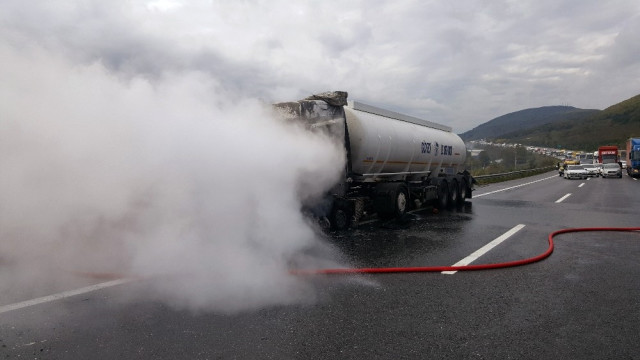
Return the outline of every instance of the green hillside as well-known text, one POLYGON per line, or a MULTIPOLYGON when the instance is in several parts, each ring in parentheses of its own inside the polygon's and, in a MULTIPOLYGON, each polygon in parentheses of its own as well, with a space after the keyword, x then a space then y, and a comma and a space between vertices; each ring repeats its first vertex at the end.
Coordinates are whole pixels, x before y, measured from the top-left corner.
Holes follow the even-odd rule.
POLYGON ((568 119, 544 125, 523 131, 515 131, 498 136, 508 143, 520 143, 526 145, 560 148, 593 150, 602 145, 613 145, 624 146, 626 139, 632 136, 640 137, 640 94, 627 100, 611 106, 604 110, 596 112, 585 118, 568 119))
POLYGON ((567 120, 582 120, 598 112, 598 110, 580 109, 568 106, 547 106, 545 107, 527 109, 507 114, 496 118, 460 135, 463 140, 493 139, 500 138, 507 134, 512 134, 511 137, 529 134, 530 130, 546 124, 551 124, 567 120))

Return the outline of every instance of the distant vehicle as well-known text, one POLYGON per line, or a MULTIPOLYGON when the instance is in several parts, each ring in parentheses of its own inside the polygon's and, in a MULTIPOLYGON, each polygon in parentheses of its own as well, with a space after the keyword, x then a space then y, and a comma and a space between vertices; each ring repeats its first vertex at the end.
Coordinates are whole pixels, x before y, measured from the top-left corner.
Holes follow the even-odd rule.
POLYGON ((627 156, 627 151, 623 149, 619 149, 618 152, 618 157, 619 161, 626 160, 627 156))
POLYGON ((577 155, 577 158, 579 162, 579 164, 593 164, 594 162, 594 160, 593 153, 586 153, 582 152, 577 155))
POLYGON ((592 153, 589 153, 585 155, 585 162, 588 164, 592 164, 596 163, 596 159, 592 153))
POLYGON ((598 162, 602 164, 613 163, 618 163, 619 161, 618 150, 618 146, 600 146, 598 149, 598 162))
POLYGON ((598 177, 600 174, 600 170, 598 166, 594 164, 590 164, 589 163, 582 165, 586 172, 587 172, 587 176, 594 177, 598 177))
POLYGON ((622 173, 620 165, 616 163, 607 163, 609 164, 604 164, 602 168, 602 176, 603 178, 612 177, 622 178, 622 173))
POLYGON ((567 165, 564 171, 564 178, 567 179, 585 179, 588 177, 587 172, 582 165, 567 165))
POLYGON ((627 165, 626 169, 629 176, 636 177, 640 177, 640 138, 628 138, 626 146, 627 149, 626 154, 626 165, 627 165))
POLYGON ((626 160, 620 160, 620 165, 622 169, 626 169, 627 168, 627 164, 626 160))

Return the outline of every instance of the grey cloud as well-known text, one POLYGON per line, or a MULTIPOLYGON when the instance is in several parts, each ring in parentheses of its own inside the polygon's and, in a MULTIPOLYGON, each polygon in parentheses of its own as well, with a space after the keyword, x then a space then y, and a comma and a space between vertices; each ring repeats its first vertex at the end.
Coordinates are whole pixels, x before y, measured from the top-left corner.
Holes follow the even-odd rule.
POLYGON ((638 34, 640 34, 640 16, 637 16, 627 21, 625 25, 617 35, 615 39, 609 60, 614 66, 618 66, 624 68, 637 67, 640 56, 640 43, 638 40, 638 34))
POLYGON ((436 116, 432 121, 448 122, 459 132, 521 107, 550 105, 559 100, 583 107, 598 107, 636 95, 632 86, 615 87, 620 66, 632 72, 639 60, 636 42, 638 6, 634 0, 598 1, 524 1, 426 3, 421 1, 336 3, 330 1, 311 4, 274 1, 267 5, 255 3, 182 2, 182 6, 161 13, 148 11, 144 2, 112 1, 108 3, 77 1, 54 6, 45 1, 25 2, 9 0, 3 3, 5 11, 0 16, 4 39, 19 47, 38 42, 81 63, 101 62, 117 76, 127 78, 138 76, 154 79, 172 72, 199 71, 232 93, 282 101, 314 91, 344 89, 362 99, 386 105, 410 114, 436 116), (604 97, 593 90, 580 90, 604 85, 613 90, 604 97))

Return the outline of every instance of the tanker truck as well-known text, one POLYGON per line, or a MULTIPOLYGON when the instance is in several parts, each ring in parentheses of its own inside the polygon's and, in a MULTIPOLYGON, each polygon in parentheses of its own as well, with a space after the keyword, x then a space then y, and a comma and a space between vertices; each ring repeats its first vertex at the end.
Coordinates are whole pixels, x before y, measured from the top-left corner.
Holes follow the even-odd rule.
POLYGON ((466 199, 470 199, 475 181, 468 171, 463 169, 466 153, 466 146, 460 137, 453 133, 450 127, 354 101, 347 101, 347 92, 335 91, 314 95, 299 101, 273 104, 279 115, 289 121, 300 122, 311 131, 322 131, 341 144, 346 154, 346 161, 341 180, 331 190, 324 199, 310 208, 310 212, 320 219, 323 227, 341 230, 358 223, 364 215, 374 215, 386 219, 402 217, 407 211, 431 204, 437 209, 445 209, 463 205, 466 199))

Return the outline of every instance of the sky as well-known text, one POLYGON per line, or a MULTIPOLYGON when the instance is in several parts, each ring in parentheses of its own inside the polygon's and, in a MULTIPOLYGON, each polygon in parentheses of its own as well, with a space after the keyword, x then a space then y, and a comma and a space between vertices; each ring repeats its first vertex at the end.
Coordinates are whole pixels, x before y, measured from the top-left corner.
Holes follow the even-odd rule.
POLYGON ((323 195, 341 178, 346 156, 342 144, 278 120, 267 105, 333 90, 347 91, 351 99, 444 124, 460 133, 506 113, 533 107, 563 104, 583 108, 604 108, 638 94, 640 74, 640 4, 636 1, 343 1, 184 1, 2 0, 0 8, 0 303, 49 294, 46 290, 86 285, 87 279, 76 274, 112 275, 154 279, 139 297, 165 302, 180 309, 229 313, 259 309, 268 306, 315 302, 327 294, 318 293, 312 279, 292 275, 291 268, 348 267, 350 262, 300 209, 321 202, 323 195))
POLYGON ((139 1, 64 1, 60 2, 4 0, 0 17, 1 40, 20 53, 37 46, 62 57, 77 67, 98 63, 124 81, 140 77, 156 82, 165 76, 196 71, 218 83, 235 98, 257 98, 267 102, 291 101, 319 92, 337 90, 349 91, 350 98, 451 126, 459 134, 501 115, 528 108, 555 105, 602 109, 638 94, 640 87, 640 44, 636 36, 640 31, 640 3, 634 0, 595 1, 589 0, 561 1, 395 1, 191 1, 169 0, 139 1))

